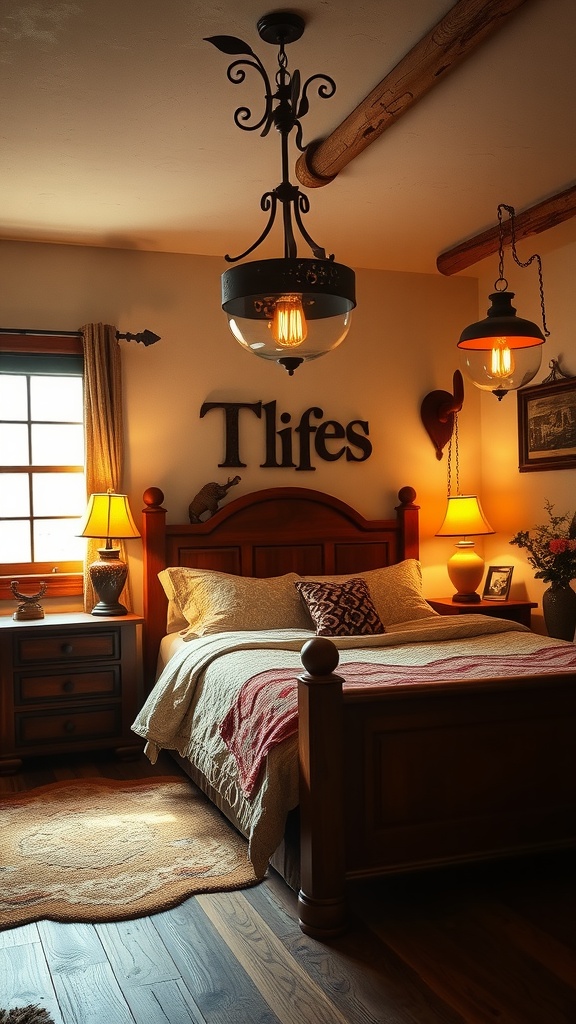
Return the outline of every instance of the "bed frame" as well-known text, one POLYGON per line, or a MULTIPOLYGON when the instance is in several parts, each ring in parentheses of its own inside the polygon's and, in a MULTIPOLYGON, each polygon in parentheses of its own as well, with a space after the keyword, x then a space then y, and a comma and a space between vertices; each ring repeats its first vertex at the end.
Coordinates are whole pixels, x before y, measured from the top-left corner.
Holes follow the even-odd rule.
MULTIPOLYGON (((302 930, 324 940, 341 933, 346 923, 346 880, 576 846, 576 685, 572 674, 401 686, 379 690, 344 691, 336 670, 338 655, 330 639, 311 639, 302 655, 304 670, 299 677, 300 849, 299 916, 302 930)), ((418 509, 413 488, 404 487, 393 519, 369 521, 337 498, 306 488, 274 488, 238 497, 201 525, 167 525, 162 492, 156 487, 145 492, 142 529, 144 559, 145 668, 149 685, 153 683, 159 643, 165 632, 167 601, 156 574, 168 565, 182 565, 262 578, 292 571, 305 575, 359 572, 418 556, 418 509)))

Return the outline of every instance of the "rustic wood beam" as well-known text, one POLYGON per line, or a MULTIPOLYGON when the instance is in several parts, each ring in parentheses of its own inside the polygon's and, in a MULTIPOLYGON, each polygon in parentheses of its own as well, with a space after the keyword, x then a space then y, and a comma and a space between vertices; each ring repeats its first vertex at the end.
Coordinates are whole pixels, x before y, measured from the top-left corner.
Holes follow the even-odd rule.
POLYGON ((296 174, 302 185, 311 188, 326 185, 345 167, 473 51, 482 41, 501 27, 509 17, 528 0, 458 0, 441 21, 421 39, 383 80, 325 140, 310 145, 297 161, 296 174))
MULTIPOLYGON (((545 231, 571 218, 576 216, 576 186, 573 186, 515 215, 515 236, 517 240, 545 231)), ((437 259, 437 269, 444 275, 449 276, 469 267, 499 250, 499 225, 468 239, 454 247, 441 253, 437 259)), ((511 222, 506 220, 503 224, 502 234, 504 245, 511 244, 511 222)))

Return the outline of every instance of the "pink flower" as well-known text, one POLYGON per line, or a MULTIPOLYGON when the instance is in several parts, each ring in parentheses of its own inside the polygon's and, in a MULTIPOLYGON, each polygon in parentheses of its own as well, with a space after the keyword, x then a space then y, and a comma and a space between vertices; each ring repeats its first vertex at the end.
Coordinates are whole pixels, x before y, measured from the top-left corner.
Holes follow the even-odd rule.
POLYGON ((555 555, 563 553, 568 550, 568 544, 567 540, 563 539, 554 539, 549 542, 549 549, 551 553, 555 555))
POLYGON ((576 539, 569 539, 557 538, 559 539, 554 539, 549 542, 549 550, 553 555, 560 554, 570 551, 571 552, 576 551, 576 539))

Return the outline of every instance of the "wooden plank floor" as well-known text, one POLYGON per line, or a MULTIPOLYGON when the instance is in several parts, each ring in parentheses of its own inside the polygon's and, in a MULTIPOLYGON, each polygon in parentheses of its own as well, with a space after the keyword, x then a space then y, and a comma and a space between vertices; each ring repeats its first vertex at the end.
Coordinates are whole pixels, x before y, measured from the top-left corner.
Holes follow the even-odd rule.
MULTIPOLYGON (((344 1024, 576 1024, 576 878, 574 854, 559 854, 493 866, 444 871, 353 885, 350 890, 351 926, 346 935, 326 946, 302 934, 296 922, 296 897, 273 872, 260 886, 238 892, 197 896, 171 911, 128 922, 93 925, 60 924, 45 921, 0 933, 0 1008, 41 1002, 59 1024, 344 1024)), ((178 773, 178 767, 166 756, 153 768, 145 759, 124 763, 106 756, 30 762, 20 774, 0 779, 0 793, 27 790, 57 779, 104 776, 126 778, 178 773)))

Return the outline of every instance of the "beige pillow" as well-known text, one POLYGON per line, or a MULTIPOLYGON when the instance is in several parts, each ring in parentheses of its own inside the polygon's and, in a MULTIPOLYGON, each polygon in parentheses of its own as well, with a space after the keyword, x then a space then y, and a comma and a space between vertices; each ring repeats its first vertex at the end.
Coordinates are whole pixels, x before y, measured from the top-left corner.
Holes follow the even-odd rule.
POLYGON ((422 594, 422 574, 420 562, 415 559, 408 559, 397 564, 386 567, 338 576, 307 576, 301 578, 308 580, 342 582, 355 578, 362 578, 368 586, 372 601, 381 620, 385 627, 395 623, 437 615, 433 608, 427 603, 422 594))
POLYGON ((224 631, 265 630, 287 628, 312 629, 310 619, 293 584, 300 577, 294 572, 283 576, 259 579, 237 576, 214 571, 171 566, 158 574, 170 603, 180 611, 184 624, 179 628, 189 630, 188 635, 205 635, 224 631))

